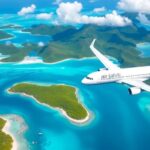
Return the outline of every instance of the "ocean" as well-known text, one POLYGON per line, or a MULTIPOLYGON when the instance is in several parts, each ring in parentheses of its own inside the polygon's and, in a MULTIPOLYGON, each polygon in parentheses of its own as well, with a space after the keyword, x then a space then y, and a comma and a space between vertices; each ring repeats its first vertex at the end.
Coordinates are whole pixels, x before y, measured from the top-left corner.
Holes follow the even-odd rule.
POLYGON ((150 111, 147 109, 150 104, 150 94, 145 92, 136 96, 130 96, 128 93, 128 88, 119 84, 115 84, 93 85, 89 86, 81 84, 81 80, 89 73, 96 70, 102 66, 98 60, 93 58, 94 59, 84 59, 78 60, 72 59, 53 64, 15 64, 17 63, 0 64, 0 114, 15 114, 21 116, 25 121, 28 126, 28 128, 24 135, 29 145, 31 150, 47 150, 51 149, 56 150, 101 150, 99 149, 108 150, 144 150, 150 148, 149 138, 150 140, 150 111), (93 114, 93 120, 86 125, 82 126, 73 124, 68 120, 59 112, 50 109, 37 103, 32 99, 15 94, 11 95, 7 93, 7 89, 15 84, 22 82, 30 82, 48 85, 57 84, 65 84, 73 86, 79 89, 79 99, 93 114))
MULTIPOLYGON (((28 127, 24 135, 24 137, 27 141, 31 150, 106 150, 146 150, 150 148, 150 93, 144 92, 136 96, 129 95, 128 90, 129 87, 121 85, 116 83, 99 85, 92 85, 88 86, 81 83, 81 81, 86 75, 103 67, 97 59, 93 58, 91 59, 83 59, 79 60, 71 59, 54 64, 29 64, 7 63, 0 63, 0 114, 14 114, 22 117, 25 121, 28 127), (11 95, 6 90, 15 84, 22 82, 32 82, 32 83, 49 85, 56 84, 64 84, 73 86, 79 89, 79 100, 93 113, 93 119, 87 124, 83 126, 73 124, 59 112, 37 103, 32 99, 15 94, 11 95)), ((16 14, 0 14, 0 25, 13 24, 17 24, 25 27, 29 27, 34 24, 39 24, 42 20, 37 20, 34 16, 24 17, 17 16, 16 14)), ((15 35, 17 37, 7 40, 12 42, 17 46, 21 46, 27 39, 31 42, 46 42, 52 39, 48 36, 35 36, 28 33, 22 33, 17 30, 8 29, 7 32, 15 35)), ((10 13, 19 11, 22 6, 20 3, 17 9, 10 11, 10 13)), ((51 20, 48 22, 43 20, 42 23, 50 24, 51 20)), ((5 12, 6 8, 5 7, 0 12, 5 12)), ((0 42, 5 43, 8 41, 0 41, 0 42)), ((4 2, 0 2, 1 4, 5 4, 4 2)))

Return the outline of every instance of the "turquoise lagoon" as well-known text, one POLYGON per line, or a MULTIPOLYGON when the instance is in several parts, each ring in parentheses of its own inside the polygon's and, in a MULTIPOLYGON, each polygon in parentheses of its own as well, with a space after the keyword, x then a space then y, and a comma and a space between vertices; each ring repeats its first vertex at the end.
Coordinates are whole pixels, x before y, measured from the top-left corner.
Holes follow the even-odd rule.
POLYGON ((53 37, 46 35, 34 35, 29 32, 23 32, 19 29, 11 29, 7 28, 9 29, 3 29, 3 31, 5 31, 7 33, 12 35, 14 37, 0 40, 0 43, 5 44, 13 43, 14 45, 18 47, 22 47, 24 43, 30 43, 28 42, 38 44, 40 42, 44 43, 45 44, 46 44, 53 39, 51 38, 53 37))
POLYGON ((137 49, 141 52, 141 56, 144 57, 150 57, 150 43, 139 43, 141 44, 137 44, 137 49))
POLYGON ((128 93, 128 87, 117 84, 113 84, 95 85, 89 86, 81 84, 81 79, 91 72, 96 70, 102 66, 99 61, 93 58, 94 59, 84 59, 78 60, 72 59, 53 64, 22 64, 10 63, 0 64, 0 114, 14 114, 22 116, 28 126, 28 128, 24 136, 29 144, 31 150, 101 150, 142 150, 149 149, 150 145, 149 141, 150 137, 150 117, 147 117, 150 113, 149 111, 145 111, 150 103, 150 94, 145 92, 136 96, 130 96, 128 93), (78 92, 80 100, 89 110, 93 112, 94 119, 86 125, 82 126, 73 124, 60 113, 50 109, 37 103, 31 98, 24 97, 16 94, 11 95, 7 93, 7 89, 17 82, 31 82, 43 84, 65 84, 74 86, 80 90, 78 92))

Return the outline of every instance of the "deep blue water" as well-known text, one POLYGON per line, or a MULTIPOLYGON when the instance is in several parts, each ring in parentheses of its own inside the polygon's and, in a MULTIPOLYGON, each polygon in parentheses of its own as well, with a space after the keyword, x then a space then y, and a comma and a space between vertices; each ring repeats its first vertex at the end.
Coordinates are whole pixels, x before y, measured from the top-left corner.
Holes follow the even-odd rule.
POLYGON ((150 93, 143 93, 137 96, 130 96, 128 93, 128 87, 117 84, 96 85, 88 86, 81 84, 82 78, 91 72, 96 70, 100 67, 102 67, 98 61, 94 59, 87 59, 83 60, 70 60, 55 64, 50 65, 48 64, 32 64, 28 65, 6 64, 0 64, 0 114, 14 113, 23 117, 27 123, 29 127, 25 136, 30 144, 32 150, 47 150, 51 149, 56 150, 101 150, 99 149, 108 150, 142 150, 149 149, 150 145, 149 141, 150 137, 150 122, 149 118, 150 112, 144 107, 150 105, 150 93), (45 84, 59 84, 63 83, 77 87, 79 90, 80 99, 90 111, 92 111, 95 117, 91 123, 85 126, 76 126, 71 123, 58 112, 37 104, 34 100, 17 95, 10 95, 6 93, 6 89, 19 82, 35 82, 45 84), (33 145, 31 141, 35 141, 38 143, 33 145), (41 135, 37 134, 40 132, 44 133, 41 135))

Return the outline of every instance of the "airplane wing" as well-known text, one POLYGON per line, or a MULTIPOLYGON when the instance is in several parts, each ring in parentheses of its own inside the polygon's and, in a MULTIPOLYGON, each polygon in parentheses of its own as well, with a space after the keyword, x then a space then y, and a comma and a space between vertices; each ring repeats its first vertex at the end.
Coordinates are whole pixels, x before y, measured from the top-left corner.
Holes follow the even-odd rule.
POLYGON ((148 92, 150 92, 150 85, 147 84, 141 81, 133 80, 123 80, 119 82, 121 83, 125 83, 125 84, 133 86, 148 92))
POLYGON ((91 44, 90 47, 90 48, 99 60, 103 63, 106 68, 110 70, 115 69, 120 69, 117 65, 113 64, 110 60, 98 51, 94 46, 96 39, 94 39, 91 44))

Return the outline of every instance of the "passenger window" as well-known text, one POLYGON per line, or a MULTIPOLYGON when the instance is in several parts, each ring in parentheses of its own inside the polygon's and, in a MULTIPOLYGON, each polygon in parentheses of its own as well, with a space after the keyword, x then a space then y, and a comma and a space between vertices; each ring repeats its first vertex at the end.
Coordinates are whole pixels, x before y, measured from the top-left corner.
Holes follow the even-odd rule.
POLYGON ((94 79, 90 77, 86 77, 87 79, 92 80, 94 79))

